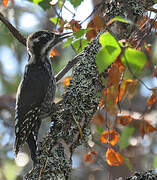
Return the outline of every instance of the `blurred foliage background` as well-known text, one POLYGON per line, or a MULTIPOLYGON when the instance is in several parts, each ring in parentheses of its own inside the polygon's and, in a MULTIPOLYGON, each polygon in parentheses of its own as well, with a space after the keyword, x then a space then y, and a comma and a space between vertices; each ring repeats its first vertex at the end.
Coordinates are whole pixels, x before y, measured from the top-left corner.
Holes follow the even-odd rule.
MULTIPOLYGON (((24 67, 28 59, 28 55, 25 47, 18 42, 11 34, 2 22, 0 22, 0 180, 9 180, 22 179, 22 175, 26 173, 32 166, 27 147, 25 145, 15 162, 14 157, 13 150, 14 134, 14 114, 15 100, 17 88, 24 70, 24 67)), ((140 169, 143 170, 148 169, 157 168, 157 143, 156 132, 154 132, 150 135, 145 135, 144 139, 141 138, 139 128, 139 123, 137 119, 132 126, 132 123, 127 129, 121 126, 117 125, 118 130, 123 134, 123 141, 127 142, 128 146, 123 150, 123 154, 129 159, 128 167, 127 165, 116 167, 108 167, 105 161, 105 157, 106 145, 101 144, 99 140, 99 135, 94 125, 91 126, 94 134, 94 145, 95 149, 98 153, 98 155, 93 163, 88 163, 84 161, 83 157, 89 150, 83 147, 78 148, 73 156, 73 169, 72 179, 91 179, 97 178, 101 180, 108 176, 109 172, 112 174, 113 178, 121 176, 125 177, 129 175, 132 171, 140 169), (131 133, 130 130, 133 126, 136 127, 131 133)), ((61 11, 54 7, 47 9, 49 6, 48 0, 44 1, 40 0, 40 4, 36 4, 30 1, 18 0, 14 0, 12 3, 11 0, 5 9, 0 3, 0 12, 26 37, 31 33, 43 29, 52 30, 55 28, 53 23, 49 20, 61 11)), ((73 1, 71 0, 66 2, 62 10, 62 15, 68 22, 72 19, 74 15, 76 20, 82 21, 88 17, 98 2, 98 0, 83 0, 73 1)), ((130 102, 125 103, 123 107, 126 110, 131 110, 131 112, 138 116, 138 113, 142 113, 147 105, 146 101, 151 92, 147 90, 141 83, 136 91, 135 98, 130 102)), ((75 54, 75 53, 70 47, 63 49, 59 46, 58 50, 61 56, 53 58, 52 63, 55 73, 59 72, 65 65, 75 54)), ((147 71, 144 74, 143 80, 149 87, 153 87, 157 85, 156 79, 151 77, 151 73, 147 71)), ((150 112, 148 118, 154 122, 156 122, 157 112, 155 107, 153 111, 150 112)), ((64 91, 62 81, 58 85, 57 98, 59 98, 64 91)), ((48 129, 47 122, 41 132, 42 135, 48 129)), ((90 18, 81 25, 87 27, 86 26, 90 19, 90 18)), ((59 0, 61 4, 63 1, 59 0)))

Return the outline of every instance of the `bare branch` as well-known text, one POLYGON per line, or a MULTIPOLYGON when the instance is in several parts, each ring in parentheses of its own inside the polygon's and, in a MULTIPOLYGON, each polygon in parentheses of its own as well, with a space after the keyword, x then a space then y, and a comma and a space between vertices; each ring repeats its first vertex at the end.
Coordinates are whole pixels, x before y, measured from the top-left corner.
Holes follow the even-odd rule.
POLYGON ((0 21, 2 21, 6 26, 15 38, 21 43, 25 46, 26 46, 26 38, 23 36, 21 34, 10 22, 6 19, 2 13, 0 13, 0 21))
POLYGON ((56 78, 56 82, 60 80, 74 65, 80 60, 78 59, 82 59, 81 58, 80 54, 76 56, 71 60, 70 60, 66 66, 57 74, 55 78, 56 78))

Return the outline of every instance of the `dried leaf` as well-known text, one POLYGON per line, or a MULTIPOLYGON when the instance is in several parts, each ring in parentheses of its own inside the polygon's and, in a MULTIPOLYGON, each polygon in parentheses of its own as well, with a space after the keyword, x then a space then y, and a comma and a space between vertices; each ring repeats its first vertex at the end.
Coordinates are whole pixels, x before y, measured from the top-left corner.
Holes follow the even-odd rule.
POLYGON ((91 154, 95 156, 96 157, 97 156, 97 152, 93 151, 91 151, 91 154))
POLYGON ((97 33, 96 31, 92 29, 93 30, 89 30, 86 34, 87 41, 88 39, 89 41, 93 38, 96 37, 97 33))
POLYGON ((109 78, 108 83, 109 83, 108 87, 110 87, 111 85, 115 85, 113 86, 118 85, 119 85, 119 82, 122 74, 125 68, 121 61, 119 57, 118 57, 116 61, 112 64, 112 67, 109 72, 109 78))
POLYGON ((85 154, 84 159, 85 162, 93 163, 95 156, 96 158, 97 152, 93 151, 90 151, 92 152, 87 152, 89 153, 85 154))
POLYGON ((150 107, 157 101, 157 97, 156 93, 152 92, 152 93, 149 97, 147 101, 148 106, 150 106, 150 107))
POLYGON ((108 93, 107 91, 107 110, 109 113, 114 115, 118 113, 117 112, 118 110, 116 104, 117 106, 117 98, 119 93, 118 89, 118 85, 114 84, 116 85, 114 87, 113 85, 107 89, 108 93))
POLYGON ((107 163, 111 166, 119 166, 124 163, 123 158, 119 153, 115 152, 112 148, 108 148, 107 152, 106 153, 106 157, 107 163))
POLYGON ((80 26, 79 21, 77 21, 73 19, 68 23, 71 25, 73 32, 77 31, 77 30, 81 29, 81 24, 80 26))
POLYGON ((133 120, 131 116, 129 115, 119 115, 117 118, 117 122, 122 125, 125 126, 127 125, 133 120))
POLYGON ((85 162, 88 162, 93 163, 94 160, 93 159, 91 153, 87 153, 89 154, 85 154, 84 159, 85 162))
POLYGON ((87 27, 89 30, 86 34, 87 40, 91 40, 92 38, 96 37, 97 33, 97 31, 99 31, 103 28, 104 24, 104 22, 103 22, 101 17, 97 15, 95 15, 93 19, 88 23, 87 27))
POLYGON ((140 130, 141 136, 143 139, 145 134, 153 132, 157 130, 157 129, 152 126, 151 124, 146 121, 143 121, 140 126, 140 130))
POLYGON ((105 118, 103 114, 99 112, 98 112, 93 116, 92 121, 92 122, 100 127, 104 124, 105 120, 105 118))
POLYGON ((101 30, 103 28, 104 24, 104 23, 101 16, 95 15, 93 19, 93 22, 95 26, 96 30, 101 30))
POLYGON ((100 139, 101 142, 104 143, 109 143, 113 146, 118 142, 119 138, 118 133, 114 130, 110 130, 108 131, 109 130, 105 131, 101 134, 100 139))
POLYGON ((63 81, 63 85, 65 86, 69 86, 70 85, 70 81, 72 78, 72 76, 70 76, 66 77, 63 81))
POLYGON ((131 100, 133 98, 135 90, 137 86, 138 82, 138 80, 134 80, 129 79, 125 80, 125 87, 126 85, 125 90, 125 94, 127 91, 128 95, 128 96, 131 100))

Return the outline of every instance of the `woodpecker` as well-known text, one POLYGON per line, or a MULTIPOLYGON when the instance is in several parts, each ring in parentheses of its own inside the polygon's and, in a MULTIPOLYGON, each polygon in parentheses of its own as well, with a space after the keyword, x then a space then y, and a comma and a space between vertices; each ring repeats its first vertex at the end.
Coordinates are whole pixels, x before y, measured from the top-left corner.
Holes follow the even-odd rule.
POLYGON ((41 124, 41 120, 49 115, 52 110, 52 105, 54 100, 56 88, 56 83, 53 71, 49 57, 50 50, 52 49, 65 38, 70 37, 69 33, 59 34, 47 31, 38 31, 28 36, 26 44, 27 46, 27 50, 29 54, 29 58, 25 68, 24 74, 19 85, 17 92, 16 98, 15 117, 15 133, 14 152, 16 157, 18 153, 25 142, 27 143, 30 150, 32 160, 35 162, 36 160, 37 141, 38 133, 41 124))

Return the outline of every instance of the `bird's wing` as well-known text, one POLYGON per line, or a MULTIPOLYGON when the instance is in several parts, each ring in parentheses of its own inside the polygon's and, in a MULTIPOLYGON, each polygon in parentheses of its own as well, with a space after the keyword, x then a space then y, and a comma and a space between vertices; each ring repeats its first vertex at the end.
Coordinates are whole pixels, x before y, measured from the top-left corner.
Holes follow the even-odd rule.
POLYGON ((39 107, 43 101, 49 84, 49 75, 47 71, 43 66, 40 66, 36 67, 33 63, 32 65, 26 66, 26 68, 23 79, 24 78, 19 87, 16 101, 16 106, 17 110, 18 118, 22 120, 23 119, 25 114, 29 112, 32 108, 39 107))
MULTIPOLYGON (((27 66, 26 67, 23 79, 20 84, 18 90, 16 103, 15 124, 15 130, 16 136, 15 143, 15 147, 18 147, 22 145, 26 140, 35 124, 35 122, 39 121, 39 117, 37 116, 40 110, 39 108, 44 99, 47 89, 49 82, 49 76, 45 68, 41 66, 37 67, 32 64, 27 66)), ((18 153, 18 149, 16 149, 15 152, 18 153)))

